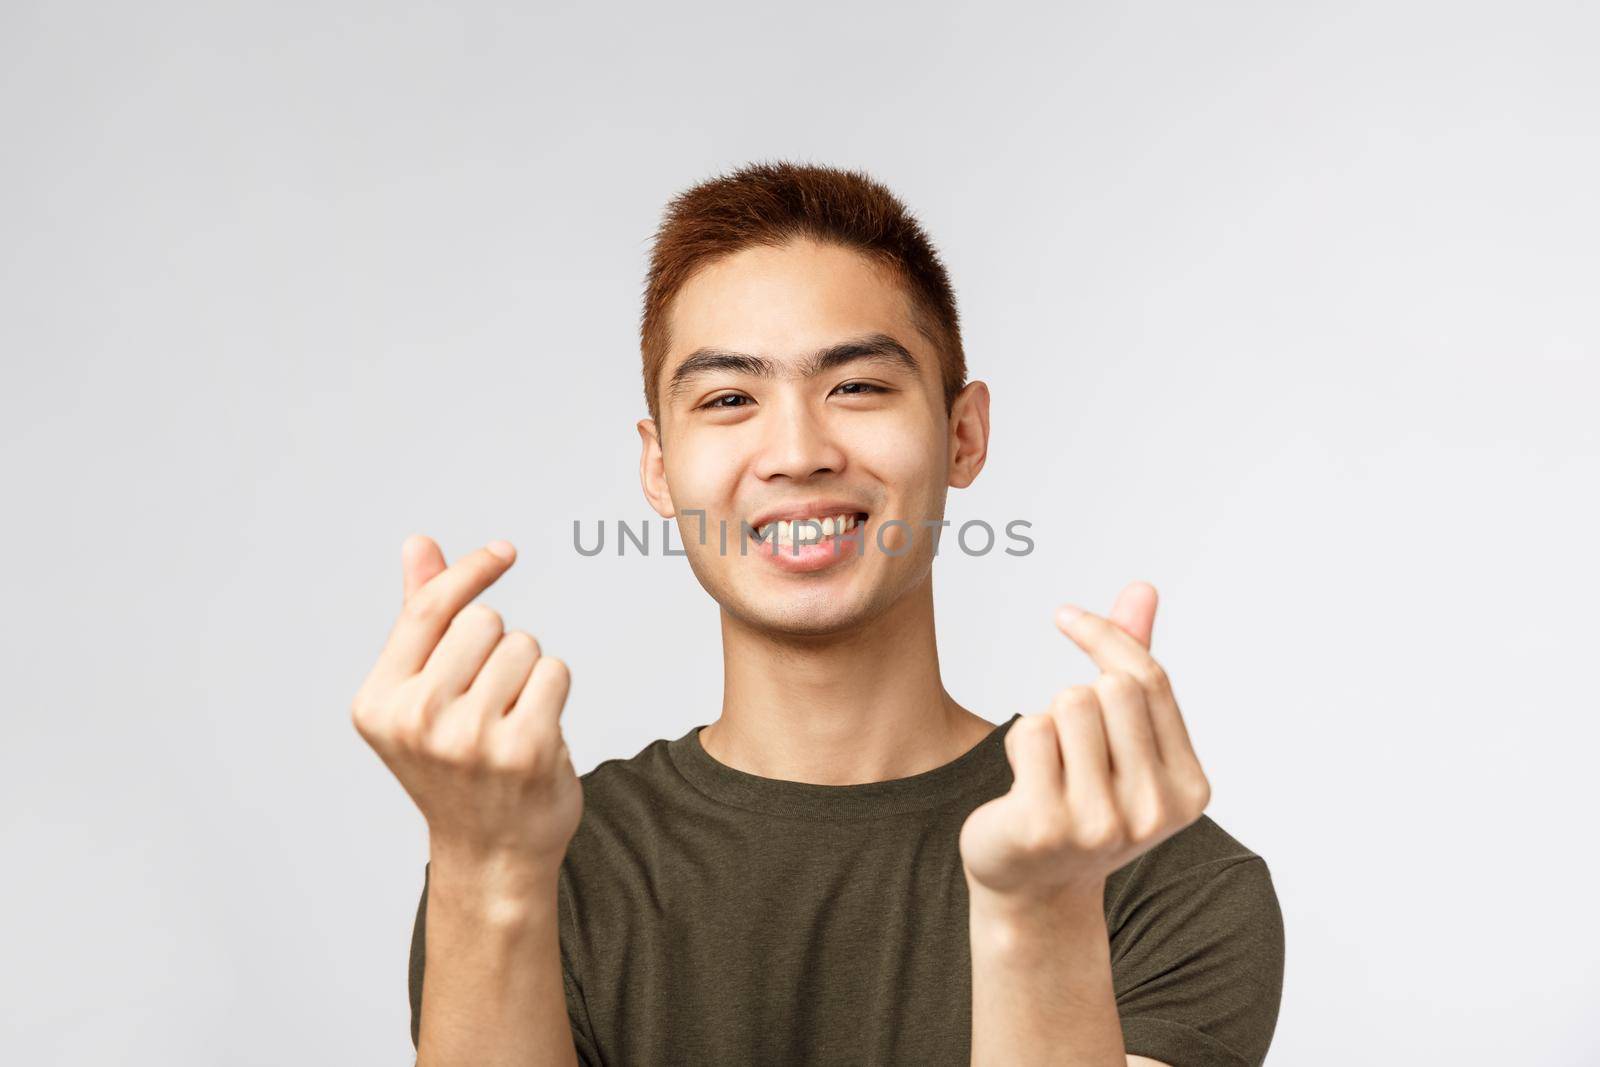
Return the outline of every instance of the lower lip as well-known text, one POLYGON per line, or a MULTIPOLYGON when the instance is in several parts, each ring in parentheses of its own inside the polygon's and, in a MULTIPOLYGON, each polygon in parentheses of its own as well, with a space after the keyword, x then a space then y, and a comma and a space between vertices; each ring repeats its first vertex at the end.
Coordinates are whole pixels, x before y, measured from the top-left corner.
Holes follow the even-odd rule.
POLYGON ((840 535, 830 535, 814 543, 797 545, 765 543, 751 543, 751 553, 759 556, 788 573, 805 573, 818 571, 854 558, 864 550, 864 523, 858 519, 856 526, 840 535))

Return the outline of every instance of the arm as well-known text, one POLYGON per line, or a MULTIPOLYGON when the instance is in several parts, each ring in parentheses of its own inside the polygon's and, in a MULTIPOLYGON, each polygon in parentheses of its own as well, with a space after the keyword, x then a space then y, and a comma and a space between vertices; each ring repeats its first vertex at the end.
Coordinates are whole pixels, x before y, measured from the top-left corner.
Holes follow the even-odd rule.
POLYGON ((1014 906, 969 878, 973 992, 972 1064, 1069 1065, 1076 1067, 1121 1067, 1136 1060, 1126 1056, 1113 988, 1110 953, 1101 893, 1091 890, 1025 906, 1014 906))
POLYGON ((417 1067, 445 1067, 456 1064, 489 1067, 578 1067, 564 996, 559 951, 556 871, 544 872, 512 862, 492 863, 450 857, 448 849, 432 848, 427 909, 426 965, 417 1067))
POLYGON ((1059 693, 1046 714, 1020 717, 1004 738, 1014 777, 1010 792, 976 809, 963 827, 960 846, 969 893, 973 983, 972 1065, 979 1067, 1004 1064, 1070 1067, 1126 1067, 1128 1058, 1114 992, 1104 897, 1107 876, 1198 819, 1209 801, 1210 788, 1192 748, 1164 670, 1147 653, 1155 599, 1135 586, 1124 592, 1109 620, 1064 608, 1057 622, 1105 671, 1093 686, 1073 686, 1059 693))
POLYGON ((354 725, 414 800, 428 826, 430 854, 420 1012, 417 1016, 419 1067, 575 1067, 577 1053, 565 1006, 557 911, 560 867, 582 816, 582 792, 558 724, 571 683, 564 662, 544 655, 536 639, 521 631, 506 632, 499 614, 474 598, 502 575, 516 555, 508 543, 492 543, 449 566, 431 539, 410 538, 403 548, 403 607, 377 662, 351 704, 354 725))
POLYGON ((1126 1054, 1113 990, 1108 941, 1100 899, 1089 899, 1051 914, 1015 915, 984 894, 974 898, 970 923, 974 982, 973 1063, 1027 1063, 1043 1049, 1056 1049, 1052 1056, 1074 1064, 1104 1063, 1120 1067, 1125 1056, 1126 1067, 1171 1067, 1160 1060, 1126 1054), (1039 945, 1056 945, 1058 950, 1041 954, 1039 945))

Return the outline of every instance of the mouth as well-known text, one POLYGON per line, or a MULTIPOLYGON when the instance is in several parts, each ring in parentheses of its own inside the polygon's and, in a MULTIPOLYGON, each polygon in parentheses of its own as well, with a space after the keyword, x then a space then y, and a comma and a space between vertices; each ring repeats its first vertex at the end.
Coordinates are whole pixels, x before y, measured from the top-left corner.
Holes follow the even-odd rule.
POLYGON ((865 523, 868 517, 866 512, 829 509, 813 514, 782 518, 773 518, 754 525, 757 536, 762 542, 770 542, 775 536, 777 547, 790 548, 820 543, 829 538, 843 535, 865 523))

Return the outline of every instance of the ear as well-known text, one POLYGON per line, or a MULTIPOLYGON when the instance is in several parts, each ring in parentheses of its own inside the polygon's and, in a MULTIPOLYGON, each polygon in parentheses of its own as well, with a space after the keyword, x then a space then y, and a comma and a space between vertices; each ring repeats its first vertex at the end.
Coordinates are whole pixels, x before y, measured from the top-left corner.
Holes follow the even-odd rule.
POLYGON ((956 488, 967 488, 975 479, 985 464, 989 435, 989 393, 986 383, 972 380, 959 392, 952 406, 949 423, 949 486, 956 488))
POLYGON ((673 518, 675 511, 664 471, 664 458, 656 425, 653 419, 645 418, 636 423, 641 439, 640 479, 644 494, 651 507, 663 518, 673 518))

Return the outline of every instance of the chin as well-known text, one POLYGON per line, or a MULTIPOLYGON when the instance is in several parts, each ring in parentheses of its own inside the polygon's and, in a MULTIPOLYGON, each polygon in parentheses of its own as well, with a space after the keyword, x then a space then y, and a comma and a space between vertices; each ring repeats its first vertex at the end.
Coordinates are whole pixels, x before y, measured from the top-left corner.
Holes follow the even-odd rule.
POLYGON ((723 602, 724 609, 750 627, 768 632, 793 636, 823 636, 845 633, 860 629, 875 617, 868 604, 856 597, 840 596, 834 591, 817 590, 780 595, 739 596, 723 602))

